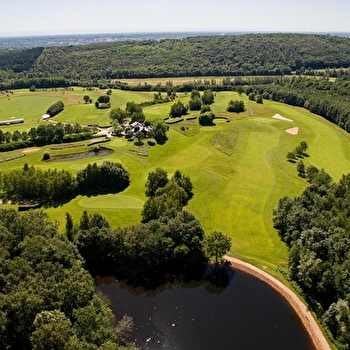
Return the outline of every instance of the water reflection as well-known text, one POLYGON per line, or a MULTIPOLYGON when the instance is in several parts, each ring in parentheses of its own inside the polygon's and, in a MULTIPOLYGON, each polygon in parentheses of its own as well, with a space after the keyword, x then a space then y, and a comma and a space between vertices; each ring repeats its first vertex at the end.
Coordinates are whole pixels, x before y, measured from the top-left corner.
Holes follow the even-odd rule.
POLYGON ((309 337, 296 314, 279 294, 263 282, 238 270, 232 273, 230 282, 227 288, 216 287, 207 281, 196 281, 188 283, 179 282, 165 284, 155 290, 146 290, 140 287, 132 288, 122 281, 117 281, 113 278, 101 279, 96 282, 96 288, 105 294, 110 300, 113 311, 117 318, 121 318, 125 314, 132 316, 135 324, 135 329, 131 337, 141 349, 182 349, 219 350, 231 349, 308 350, 314 349, 309 337))

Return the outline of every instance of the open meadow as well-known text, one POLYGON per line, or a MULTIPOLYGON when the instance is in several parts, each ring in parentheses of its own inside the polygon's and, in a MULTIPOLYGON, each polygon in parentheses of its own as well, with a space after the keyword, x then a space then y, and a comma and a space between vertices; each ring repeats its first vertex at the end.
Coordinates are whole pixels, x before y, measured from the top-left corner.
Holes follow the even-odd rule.
MULTIPOLYGON (((280 240, 272 224, 273 210, 281 196, 298 196, 307 184, 306 180, 297 176, 296 165, 287 161, 286 155, 302 141, 306 141, 309 147, 303 160, 306 166, 311 164, 319 168, 324 168, 337 182, 343 174, 350 173, 350 136, 338 127, 303 109, 265 100, 262 105, 248 100, 247 96, 229 92, 216 93, 212 109, 216 116, 226 116, 231 122, 217 118, 214 126, 200 127, 197 120, 187 120, 191 116, 197 116, 199 112, 191 112, 183 122, 171 125, 168 134, 168 141, 163 145, 148 146, 146 142, 141 155, 139 147, 122 138, 114 138, 106 145, 115 152, 107 156, 80 159, 72 161, 42 162, 43 152, 49 151, 52 156, 67 153, 77 153, 88 151, 88 141, 79 142, 80 146, 75 148, 67 148, 63 151, 51 146, 0 153, 0 159, 23 152, 25 157, 1 163, 0 168, 4 172, 21 167, 26 162, 42 168, 68 169, 73 172, 85 167, 88 162, 101 164, 105 160, 120 162, 130 173, 131 185, 122 193, 88 197, 80 196, 55 208, 45 208, 52 219, 57 221, 63 233, 65 224, 65 213, 69 212, 77 224, 84 210, 90 213, 99 212, 108 219, 113 227, 128 226, 140 222, 140 215, 145 198, 144 187, 148 173, 157 167, 161 167, 171 174, 177 169, 190 177, 194 186, 194 196, 185 209, 193 213, 200 221, 206 233, 221 231, 233 237, 231 255, 250 262, 276 276, 277 266, 286 265, 287 248, 280 240), (247 110, 239 114, 226 112, 228 101, 243 98, 247 110), (292 134, 285 130, 298 127, 298 134, 292 134), (277 114, 289 119, 285 120, 272 118, 277 114)), ((51 122, 109 125, 109 109, 97 110, 93 103, 98 96, 104 94, 105 90, 85 91, 80 87, 70 91, 38 91, 33 93, 23 90, 15 91, 10 96, 0 97, 0 121, 15 118, 24 118, 24 124, 1 127, 3 131, 26 131, 42 122, 41 117, 52 103, 62 100, 65 105, 64 111, 46 123, 51 122), (93 104, 84 104, 83 95, 89 95, 93 104)), ((112 108, 125 106, 128 101, 140 102, 153 100, 153 93, 113 90, 111 97, 112 108)), ((167 117, 172 102, 145 107, 144 112, 148 120, 167 117)), ((190 96, 178 94, 182 102, 187 103, 190 96)), ((7 204, 1 207, 11 207, 7 204)))

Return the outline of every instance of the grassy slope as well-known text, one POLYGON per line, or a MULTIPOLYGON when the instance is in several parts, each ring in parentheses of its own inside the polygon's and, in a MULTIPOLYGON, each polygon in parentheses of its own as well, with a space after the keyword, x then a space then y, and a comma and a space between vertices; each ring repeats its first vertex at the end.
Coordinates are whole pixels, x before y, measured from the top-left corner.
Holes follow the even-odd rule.
MULTIPOLYGON (((194 213, 201 222, 207 234, 216 229, 232 236, 233 240, 232 254, 266 269, 274 275, 277 266, 286 262, 287 251, 272 226, 272 212, 279 198, 286 195, 293 196, 300 194, 306 184, 305 180, 297 177, 295 164, 288 163, 286 159, 287 152, 293 150, 297 144, 304 140, 308 143, 310 157, 303 159, 306 165, 312 164, 320 168, 325 168, 337 181, 342 174, 350 171, 349 135, 322 119, 309 113, 303 109, 290 107, 276 102, 264 101, 264 105, 259 105, 243 96, 248 111, 240 115, 230 115, 231 123, 220 120, 216 121, 216 126, 200 128, 195 120, 171 126, 167 145, 151 147, 149 157, 142 157, 131 151, 136 147, 122 139, 114 139, 109 145, 116 151, 108 159, 121 162, 131 173, 131 185, 121 194, 91 197, 78 197, 60 207, 47 209, 51 217, 59 222, 63 232, 66 211, 71 213, 77 223, 84 209, 91 213, 99 211, 115 226, 127 226, 139 222, 141 210, 144 199, 144 185, 148 173, 158 167, 164 168, 170 174, 177 169, 190 176, 194 185, 195 195, 186 209, 194 213), (227 142, 227 148, 232 148, 230 134, 234 140, 234 152, 223 152, 214 147, 211 141, 215 140, 214 145, 223 133, 227 142), (284 130, 294 126, 299 126, 299 135, 289 135, 284 130), (275 113, 291 118, 293 122, 271 119, 275 113), (181 125, 186 127, 185 131, 180 130, 181 125)), ((76 171, 86 166, 87 161, 100 163, 107 158, 102 157, 78 160, 73 162, 44 163, 40 161, 43 152, 48 149, 52 155, 58 153, 47 146, 37 151, 27 153, 26 157, 1 164, 1 169, 8 170, 21 166, 26 162, 46 168, 54 167, 76 171)), ((85 124, 86 119, 100 123, 108 122, 108 111, 95 111, 94 106, 86 106, 82 103, 67 106, 64 112, 54 119, 66 122, 78 122, 85 124)), ((112 95, 112 106, 124 106, 127 101, 139 101, 152 98, 152 94, 133 93, 114 91, 112 95)), ((233 93, 218 93, 213 110, 218 115, 229 115, 225 111, 228 101, 239 97, 233 93)), ((167 116, 171 104, 161 104, 143 109, 149 119, 167 116)), ((73 101, 75 96, 82 98, 84 91, 73 91, 67 100, 73 101)), ((102 92, 88 92, 93 99, 102 92)), ((182 100, 186 102, 189 96, 183 96, 182 100)))

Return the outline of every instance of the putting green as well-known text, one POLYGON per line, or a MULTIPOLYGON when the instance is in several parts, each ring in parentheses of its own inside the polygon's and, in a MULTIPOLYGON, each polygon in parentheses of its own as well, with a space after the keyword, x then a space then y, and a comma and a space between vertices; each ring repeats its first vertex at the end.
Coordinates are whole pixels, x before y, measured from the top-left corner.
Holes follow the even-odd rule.
POLYGON ((108 194, 106 195, 101 195, 93 197, 83 197, 78 203, 81 207, 85 208, 94 209, 141 209, 144 203, 141 199, 131 196, 120 194, 108 194))

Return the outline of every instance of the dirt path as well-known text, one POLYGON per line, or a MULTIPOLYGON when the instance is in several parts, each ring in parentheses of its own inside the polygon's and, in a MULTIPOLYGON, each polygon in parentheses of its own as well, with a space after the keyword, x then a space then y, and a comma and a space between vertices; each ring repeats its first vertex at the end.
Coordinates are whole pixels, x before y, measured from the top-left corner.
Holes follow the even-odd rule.
POLYGON ((267 283, 283 296, 289 303, 293 308, 298 315, 311 338, 317 350, 329 350, 331 349, 327 341, 315 320, 312 315, 308 310, 307 306, 300 300, 298 296, 282 283, 264 271, 250 264, 228 256, 224 258, 231 262, 233 268, 241 270, 254 276, 267 283))

